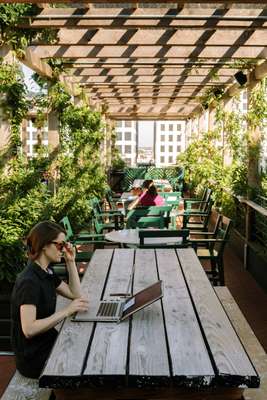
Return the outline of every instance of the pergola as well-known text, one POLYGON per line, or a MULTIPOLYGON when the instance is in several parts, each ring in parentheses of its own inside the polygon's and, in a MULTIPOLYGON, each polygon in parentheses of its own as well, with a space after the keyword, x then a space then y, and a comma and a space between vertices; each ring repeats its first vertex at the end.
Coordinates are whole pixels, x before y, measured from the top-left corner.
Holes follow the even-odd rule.
POLYGON ((89 96, 92 105, 103 105, 109 119, 145 119, 162 120, 187 119, 203 111, 200 105, 200 98, 209 87, 223 89, 225 98, 232 97, 241 86, 235 81, 234 75, 239 69, 240 62, 249 62, 252 67, 248 75, 248 84, 252 87, 267 74, 267 1, 212 1, 208 2, 186 1, 137 1, 125 2, 117 0, 110 3, 100 0, 70 2, 65 0, 59 3, 66 3, 52 9, 50 1, 39 3, 40 13, 33 17, 24 17, 21 22, 21 26, 30 28, 57 28, 59 41, 51 46, 35 41, 26 51, 25 63, 42 75, 51 76, 52 72, 46 61, 50 57, 62 59, 66 69, 61 78, 75 94, 76 85, 81 85, 89 96))

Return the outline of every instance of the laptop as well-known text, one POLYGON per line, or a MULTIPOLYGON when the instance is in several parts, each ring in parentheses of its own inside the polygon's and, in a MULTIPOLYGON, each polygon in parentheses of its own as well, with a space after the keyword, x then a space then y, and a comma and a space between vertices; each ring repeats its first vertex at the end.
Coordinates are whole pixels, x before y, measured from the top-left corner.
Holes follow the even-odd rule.
POLYGON ((89 311, 85 313, 78 312, 72 319, 72 321, 80 322, 85 321, 108 322, 120 322, 124 320, 133 314, 151 304, 157 300, 163 297, 163 282, 160 280, 140 291, 131 297, 115 299, 110 298, 105 300, 100 301, 98 309, 95 315, 91 315, 89 311))

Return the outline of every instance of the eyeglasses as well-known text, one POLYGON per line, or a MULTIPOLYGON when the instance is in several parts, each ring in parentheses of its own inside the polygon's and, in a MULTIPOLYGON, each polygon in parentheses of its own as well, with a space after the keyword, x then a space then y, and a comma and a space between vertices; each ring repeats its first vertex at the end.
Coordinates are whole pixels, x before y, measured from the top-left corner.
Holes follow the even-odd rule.
POLYGON ((65 242, 61 242, 61 243, 53 241, 51 243, 55 245, 58 251, 62 251, 66 244, 65 242))

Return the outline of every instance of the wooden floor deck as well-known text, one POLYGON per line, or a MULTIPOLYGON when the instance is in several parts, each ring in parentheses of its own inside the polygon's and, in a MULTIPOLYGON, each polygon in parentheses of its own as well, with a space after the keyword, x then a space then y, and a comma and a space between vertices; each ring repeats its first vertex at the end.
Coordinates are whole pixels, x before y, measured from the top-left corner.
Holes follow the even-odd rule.
MULTIPOLYGON (((234 298, 250 325, 255 334, 267 353, 267 295, 255 281, 248 271, 245 270, 239 258, 235 254, 231 248, 226 248, 225 255, 225 274, 226 284, 234 298)), ((15 369, 14 356, 0 355, 0 396, 1 396, 5 388, 15 369)))

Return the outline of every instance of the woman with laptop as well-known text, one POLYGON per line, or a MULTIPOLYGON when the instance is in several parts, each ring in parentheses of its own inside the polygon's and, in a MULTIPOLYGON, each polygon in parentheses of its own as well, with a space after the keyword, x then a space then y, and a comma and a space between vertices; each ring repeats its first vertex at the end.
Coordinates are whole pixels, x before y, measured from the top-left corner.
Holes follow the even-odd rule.
POLYGON ((57 331, 55 327, 60 321, 78 311, 82 312, 88 310, 88 301, 82 297, 81 292, 80 282, 75 261, 75 251, 72 245, 66 242, 65 230, 59 225, 50 221, 43 221, 33 227, 26 240, 29 260, 27 266, 18 276, 13 290, 11 302, 12 334, 12 344, 14 349, 17 369, 21 375, 37 381, 55 341, 57 336, 57 331), (68 284, 55 275, 50 263, 60 262, 63 255, 70 279, 68 284), (56 301, 57 293, 72 300, 66 307, 56 312, 56 301))

